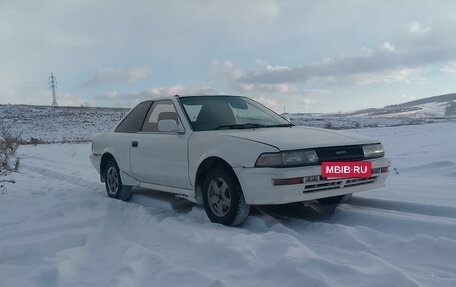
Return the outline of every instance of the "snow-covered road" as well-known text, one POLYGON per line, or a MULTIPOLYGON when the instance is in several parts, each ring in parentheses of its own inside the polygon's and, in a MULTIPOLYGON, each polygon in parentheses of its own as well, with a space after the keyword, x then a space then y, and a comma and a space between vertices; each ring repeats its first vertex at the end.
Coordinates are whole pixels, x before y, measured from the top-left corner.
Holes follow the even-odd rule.
POLYGON ((237 229, 210 223, 202 208, 164 193, 137 190, 129 203, 108 199, 95 171, 89 163, 90 144, 63 144, 22 147, 21 152, 24 158, 21 173, 13 175, 18 183, 8 185, 8 194, 0 194, 0 286, 279 286, 456 286, 456 123, 364 129, 357 131, 380 139, 399 174, 392 173, 385 188, 358 194, 345 204, 335 210, 312 203, 256 208, 245 224, 237 229))

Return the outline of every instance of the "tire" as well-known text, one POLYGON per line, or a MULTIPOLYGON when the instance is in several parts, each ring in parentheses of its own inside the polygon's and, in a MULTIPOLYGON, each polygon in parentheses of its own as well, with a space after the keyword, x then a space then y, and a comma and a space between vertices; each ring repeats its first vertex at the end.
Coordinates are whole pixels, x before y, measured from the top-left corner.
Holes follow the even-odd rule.
POLYGON ((338 205, 345 202, 350 198, 352 194, 344 194, 346 195, 342 195, 331 197, 317 199, 318 203, 322 204, 323 205, 338 205))
POLYGON ((224 168, 216 168, 208 173, 204 180, 203 189, 203 199, 205 211, 211 222, 222 224, 228 226, 236 226, 242 224, 249 215, 250 207, 246 202, 240 185, 234 173, 224 168))
POLYGON ((131 187, 122 185, 122 183, 120 175, 120 171, 117 164, 114 160, 109 160, 106 164, 104 171, 104 175, 105 183, 106 190, 109 197, 126 201, 130 199, 132 195, 131 187))

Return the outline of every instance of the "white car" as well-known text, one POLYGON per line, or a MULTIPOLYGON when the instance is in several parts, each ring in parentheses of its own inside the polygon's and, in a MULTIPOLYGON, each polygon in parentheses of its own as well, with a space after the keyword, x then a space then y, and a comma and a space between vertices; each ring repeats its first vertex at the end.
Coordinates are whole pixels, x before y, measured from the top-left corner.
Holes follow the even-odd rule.
POLYGON ((352 133, 307 127, 295 126, 274 112, 249 98, 236 96, 176 96, 145 101, 139 104, 128 113, 112 131, 97 135, 93 138, 91 161, 100 174, 101 181, 105 183, 109 197, 126 200, 130 198, 132 186, 173 193, 203 205, 209 218, 213 222, 234 226, 243 222, 248 215, 251 205, 269 205, 316 200, 323 204, 337 204, 353 193, 382 187, 388 175, 389 160, 385 159, 383 147, 377 140, 352 133), (322 163, 327 161, 352 162, 370 162, 372 170, 369 177, 331 178, 322 176, 322 163))

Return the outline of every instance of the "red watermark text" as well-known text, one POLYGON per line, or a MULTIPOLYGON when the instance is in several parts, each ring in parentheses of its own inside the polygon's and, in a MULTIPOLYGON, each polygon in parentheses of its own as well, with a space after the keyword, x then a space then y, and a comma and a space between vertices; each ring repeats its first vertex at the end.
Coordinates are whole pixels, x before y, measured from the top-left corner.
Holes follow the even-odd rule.
POLYGON ((322 162, 321 169, 322 167, 322 177, 331 178, 349 178, 353 177, 360 178, 366 178, 371 177, 372 171, 372 163, 368 161, 360 161, 356 162, 322 162))

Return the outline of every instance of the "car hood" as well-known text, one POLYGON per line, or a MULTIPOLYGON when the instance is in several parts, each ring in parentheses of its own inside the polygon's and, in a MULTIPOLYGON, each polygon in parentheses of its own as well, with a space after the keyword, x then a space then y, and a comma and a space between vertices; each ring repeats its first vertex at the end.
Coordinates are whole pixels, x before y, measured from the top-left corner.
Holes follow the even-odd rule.
POLYGON ((226 135, 243 139, 257 142, 273 146, 281 150, 287 150, 322 147, 335 146, 340 146, 375 143, 380 142, 369 137, 350 132, 298 126, 293 127, 266 128, 239 130, 225 130, 226 135))

